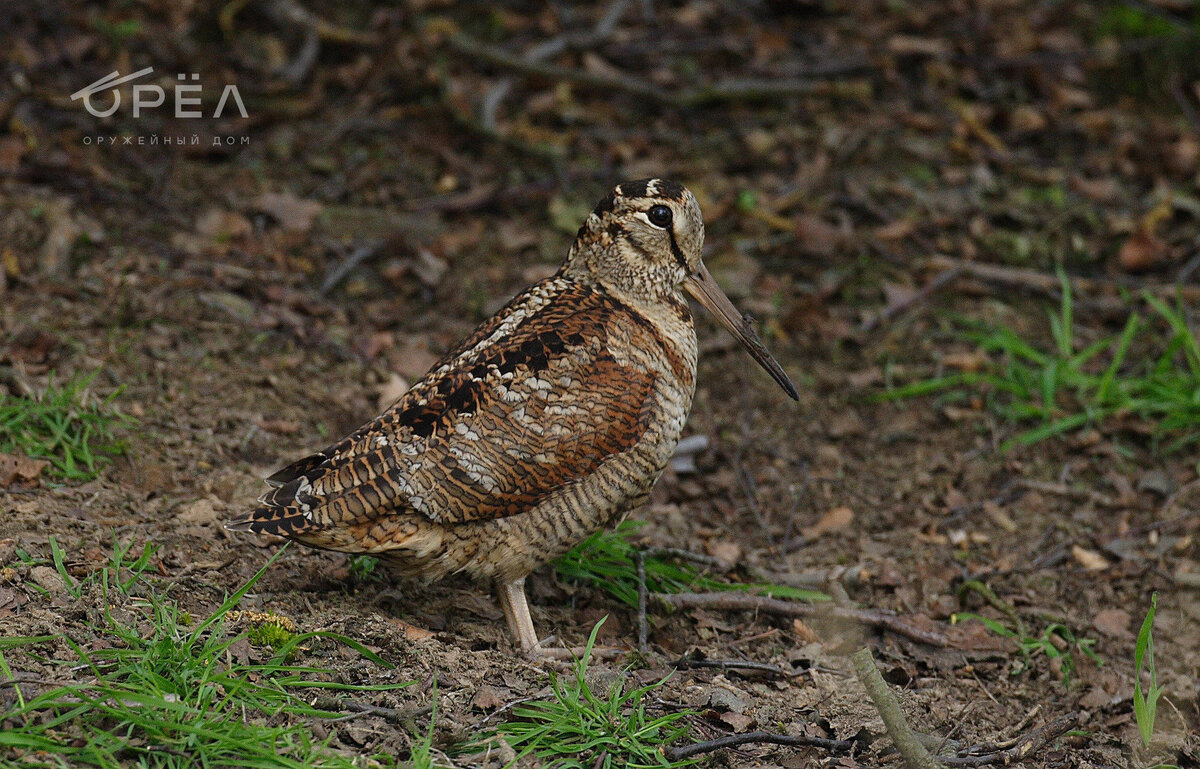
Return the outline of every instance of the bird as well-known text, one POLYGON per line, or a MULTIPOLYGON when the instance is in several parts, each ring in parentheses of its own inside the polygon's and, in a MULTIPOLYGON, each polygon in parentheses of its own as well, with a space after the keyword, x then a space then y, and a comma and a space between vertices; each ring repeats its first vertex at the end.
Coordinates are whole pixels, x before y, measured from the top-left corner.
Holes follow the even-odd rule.
POLYGON ((597 531, 612 526, 643 504, 673 454, 692 406, 697 370, 697 337, 687 294, 712 313, 794 401, 800 398, 793 383, 701 261, 705 223, 695 195, 678 182, 653 178, 617 184, 586 217, 558 272, 524 290, 445 355, 387 410, 343 439, 272 474, 256 507, 225 525, 235 531, 273 534, 317 548, 379 557, 399 575, 432 582, 460 572, 478 583, 493 585, 515 643, 527 655, 536 657, 541 649, 524 589, 526 576, 597 531))

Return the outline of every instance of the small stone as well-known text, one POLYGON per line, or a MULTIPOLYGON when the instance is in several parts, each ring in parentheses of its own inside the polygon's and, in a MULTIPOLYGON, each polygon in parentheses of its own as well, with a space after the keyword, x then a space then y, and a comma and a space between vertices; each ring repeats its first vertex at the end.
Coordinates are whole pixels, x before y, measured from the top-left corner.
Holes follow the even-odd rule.
POLYGON ((755 723, 755 719, 749 716, 739 713, 727 712, 720 715, 720 720, 726 724, 736 733, 742 733, 748 731, 755 723))
POLYGON ((1131 614, 1121 609, 1105 609, 1098 612, 1093 619, 1093 625, 1100 632, 1113 637, 1126 639, 1134 637, 1130 630, 1131 614))
POLYGON ((495 687, 488 684, 483 684, 479 688, 471 700, 471 705, 474 707, 484 711, 491 711, 503 706, 506 700, 495 687))
POLYGON ((1139 491, 1147 491, 1164 498, 1169 497, 1177 488, 1175 481, 1162 470, 1149 470, 1141 475, 1138 479, 1136 487, 1139 491))
POLYGON ((707 692, 707 703, 713 710, 742 714, 749 706, 747 699, 735 692, 731 687, 719 686, 714 686, 707 692))
POLYGON ((1098 553, 1084 548, 1078 545, 1074 545, 1071 552, 1076 561, 1086 569, 1090 571, 1097 571, 1105 569, 1109 567, 1108 561, 1098 553))
POLYGON ((34 583, 52 595, 57 595, 66 591, 66 584, 56 570, 47 566, 36 566, 31 569, 30 576, 34 583))

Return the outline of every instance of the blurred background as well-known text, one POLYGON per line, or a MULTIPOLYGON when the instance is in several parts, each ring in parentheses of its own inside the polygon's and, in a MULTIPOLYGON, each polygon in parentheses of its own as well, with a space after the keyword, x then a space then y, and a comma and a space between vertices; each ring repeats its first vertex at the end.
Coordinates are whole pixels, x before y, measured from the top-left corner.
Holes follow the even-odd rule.
MULTIPOLYGON (((734 341, 698 314, 702 350, 697 402, 688 432, 701 436, 694 469, 669 470, 645 515, 644 541, 698 550, 779 573, 864 563, 862 602, 945 621, 958 609, 1007 617, 962 584, 983 579, 1032 629, 1049 616, 1074 629, 1071 641, 1076 665, 1010 675, 1007 660, 977 661, 972 671, 998 693, 966 721, 1015 724, 1037 702, 1091 713, 1097 766, 1130 757, 1133 638, 1154 588, 1171 597, 1159 648, 1170 649, 1176 751, 1187 742, 1194 758, 1199 618, 1195 440, 1200 435, 1200 11, 1188 1, 332 3, 319 0, 7 1, 0 7, 0 394, 27 396, 81 373, 138 426, 119 433, 123 453, 78 482, 0 474, 1 535, 31 553, 53 534, 84 562, 114 533, 161 544, 159 570, 205 576, 195 599, 221 593, 254 571, 262 560, 251 544, 224 539, 218 523, 251 501, 278 465, 330 441, 375 414, 484 317, 559 266, 583 217, 618 181, 658 175, 683 181, 699 197, 707 221, 706 263, 803 390, 798 408, 737 351, 734 341), (1108 665, 1101 668, 1072 644, 1089 637, 1108 665)), ((981 699, 956 659, 896 653, 886 672, 893 684, 920 681, 932 720, 981 699)), ((349 578, 346 559, 293 553, 268 589, 304 594, 316 624, 367 607, 338 605, 336 578, 349 578)), ((600 598, 570 600, 544 575, 533 599, 567 635, 614 608, 600 598)), ((801 647, 805 634, 787 623, 740 652, 764 657, 801 647)), ((692 626, 657 630, 652 641, 684 649, 692 626)), ((485 621, 465 632, 483 646, 502 643, 485 621)), ((604 627, 628 640, 628 615, 604 627)), ((455 592, 428 611, 454 611, 455 592)))

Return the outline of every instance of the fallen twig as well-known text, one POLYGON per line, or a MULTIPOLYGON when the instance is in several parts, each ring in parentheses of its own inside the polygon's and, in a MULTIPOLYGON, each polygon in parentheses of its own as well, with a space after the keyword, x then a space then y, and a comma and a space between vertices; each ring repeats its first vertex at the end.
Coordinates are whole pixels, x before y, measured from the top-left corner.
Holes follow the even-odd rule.
POLYGON ((1090 501, 1104 507, 1111 507, 1116 506, 1117 502, 1108 496, 1094 490, 1073 488, 1063 483, 1046 482, 1033 479, 1022 478, 1015 481, 1018 485, 1027 489, 1043 493, 1090 501))
POLYGON ((671 91, 649 81, 630 75, 619 76, 562 67, 518 55, 480 41, 461 32, 454 32, 446 37, 447 45, 462 55, 526 75, 558 82, 569 82, 602 90, 623 92, 675 107, 693 107, 719 102, 742 101, 756 101, 779 97, 804 95, 823 90, 828 90, 835 84, 793 79, 728 79, 688 89, 671 91))
POLYGON ((641 550, 643 557, 654 558, 673 558, 692 562, 707 567, 724 571, 729 571, 729 565, 717 558, 679 548, 663 547, 654 547, 641 550))
MULTIPOLYGON (((351 711, 349 714, 330 719, 334 721, 352 720, 364 716, 378 716, 391 723, 404 726, 411 723, 416 716, 421 715, 421 711, 403 712, 393 708, 382 707, 350 700, 335 701, 341 709, 351 711)), ((335 710, 337 707, 328 707, 327 710, 335 710)), ((429 710, 428 706, 422 710, 429 710)))
MULTIPOLYGON (((963 274, 984 280, 1023 287, 1057 295, 1061 288, 1058 276, 1033 269, 1012 267, 968 261, 938 255, 925 260, 926 267, 941 271, 957 269, 963 274)), ((1173 298, 1177 295, 1187 302, 1200 302, 1200 286, 1181 285, 1177 283, 1163 284, 1139 284, 1133 281, 1123 282, 1076 276, 1067 276, 1073 292, 1094 294, 1103 293, 1116 294, 1120 291, 1145 291, 1157 297, 1173 298)))
POLYGON ((704 608, 726 610, 758 611, 782 616, 818 618, 848 621, 880 628, 928 645, 945 648, 952 646, 951 640, 941 632, 916 626, 896 615, 886 612, 820 604, 807 604, 745 593, 680 593, 676 594, 654 593, 653 597, 661 603, 679 608, 704 608))
POLYGON ((677 761, 729 747, 754 743, 762 743, 792 746, 807 746, 818 747, 838 753, 849 753, 854 747, 855 743, 849 741, 815 737, 785 735, 760 731, 729 735, 708 741, 680 747, 664 749, 664 753, 668 760, 677 761))
POLYGON ((325 296, 343 280, 347 277, 352 270, 360 264, 378 253, 383 245, 383 241, 372 241, 354 250, 343 260, 336 265, 328 274, 318 291, 319 296, 325 296))
MULTIPOLYGON (((530 62, 543 61, 569 48, 583 48, 592 46, 605 40, 610 36, 627 9, 630 0, 613 0, 593 30, 571 35, 561 35, 534 46, 525 52, 524 59, 530 62)), ((505 77, 496 83, 485 95, 481 103, 480 118, 482 125, 490 130, 499 131, 496 119, 501 104, 511 91, 514 81, 513 77, 505 77)))
POLYGON ((1181 267, 1176 276, 1176 282, 1181 283, 1188 281, 1195 272, 1200 269, 1200 253, 1197 253, 1186 263, 1181 267))
POLYGON ((950 766, 962 766, 973 767, 999 764, 1008 765, 1025 759, 1035 752, 1075 727, 1079 718, 1079 713, 1070 713, 1058 717, 1020 737, 1008 747, 998 750, 996 746, 974 746, 958 751, 958 755, 938 757, 941 762, 950 766))
POLYGON ((962 271, 957 268, 951 268, 941 272, 924 286, 913 294, 886 306, 876 314, 864 320, 860 326, 861 331, 868 332, 904 313, 918 304, 926 301, 934 294, 962 275, 962 271))
POLYGON ((888 687, 877 667, 869 649, 864 647, 852 655, 852 660, 855 670, 883 721, 889 736, 909 769, 938 769, 939 763, 921 743, 907 722, 894 695, 888 687))
POLYGON ((671 664, 675 668, 714 668, 724 670, 746 670, 764 672, 783 677, 793 677, 808 671, 790 672, 776 665, 748 660, 735 660, 696 658, 685 655, 671 664))
POLYGON ((545 160, 560 161, 566 152, 560 147, 544 143, 529 143, 499 130, 493 126, 489 126, 473 114, 470 109, 462 105, 452 89, 449 77, 435 69, 435 77, 439 82, 443 104, 447 107, 452 118, 462 126, 485 137, 499 142, 513 149, 545 160))

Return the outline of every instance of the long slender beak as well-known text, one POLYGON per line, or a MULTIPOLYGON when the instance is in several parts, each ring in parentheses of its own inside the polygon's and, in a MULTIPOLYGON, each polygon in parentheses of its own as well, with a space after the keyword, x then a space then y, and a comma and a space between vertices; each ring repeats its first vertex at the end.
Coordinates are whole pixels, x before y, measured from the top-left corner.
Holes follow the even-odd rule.
POLYGON ((683 284, 688 293, 717 318, 738 340, 756 361, 761 365, 792 399, 798 400, 798 393, 794 385, 778 363, 765 348, 753 328, 735 307, 716 282, 702 262, 696 273, 688 277, 683 284))

